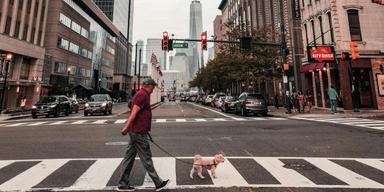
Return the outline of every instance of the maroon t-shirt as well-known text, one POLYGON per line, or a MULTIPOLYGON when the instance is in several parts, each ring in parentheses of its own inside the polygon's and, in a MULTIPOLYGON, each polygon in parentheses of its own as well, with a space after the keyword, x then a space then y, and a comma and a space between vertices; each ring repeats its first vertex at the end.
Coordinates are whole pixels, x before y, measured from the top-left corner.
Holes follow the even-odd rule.
POLYGON ((136 105, 141 108, 139 112, 138 112, 136 117, 133 122, 131 131, 135 133, 146 133, 150 131, 151 129, 152 113, 150 103, 150 94, 144 89, 142 89, 138 92, 137 92, 132 101, 132 106, 136 105))

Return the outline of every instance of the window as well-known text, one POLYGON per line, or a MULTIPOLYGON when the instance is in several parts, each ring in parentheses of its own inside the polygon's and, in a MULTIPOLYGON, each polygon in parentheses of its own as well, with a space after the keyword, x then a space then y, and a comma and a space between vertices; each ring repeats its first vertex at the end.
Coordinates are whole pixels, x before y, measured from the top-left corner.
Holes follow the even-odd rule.
POLYGON ((61 13, 60 14, 60 23, 61 23, 66 26, 70 28, 71 28, 71 21, 68 17, 61 13))
POLYGON ((108 45, 106 45, 106 50, 110 53, 114 55, 115 53, 115 49, 114 49, 108 45))
POLYGON ((332 23, 332 19, 331 12, 329 12, 327 13, 328 21, 330 30, 331 34, 330 32, 331 38, 331 42, 334 43, 334 31, 332 23))
POLYGON ((323 27, 322 17, 321 16, 317 19, 319 20, 320 30, 321 36, 322 44, 325 44, 324 34, 323 27))
POLYGON ((73 52, 74 53, 79 54, 79 46, 71 42, 69 47, 69 51, 73 52))
POLYGON ((311 24, 313 35, 313 41, 314 45, 318 44, 316 42, 316 35, 314 21, 313 19, 311 22, 311 24))
POLYGON ((28 80, 30 70, 31 60, 30 58, 23 58, 23 61, 21 65, 20 72, 20 79, 27 80, 28 80))
POLYGON ((89 38, 89 34, 88 30, 84 29, 86 28, 81 28, 81 35, 86 38, 89 38))
POLYGON ((88 55, 88 50, 84 48, 80 48, 80 52, 81 56, 86 57, 87 59, 88 55))
POLYGON ((351 39, 351 41, 362 41, 361 30, 360 26, 358 10, 349 10, 347 11, 349 24, 351 39))
POLYGON ((308 46, 309 42, 308 35, 308 31, 307 24, 304 24, 305 33, 306 43, 308 46))
POLYGON ((81 34, 81 26, 75 22, 73 20, 72 22, 71 29, 79 34, 81 34))
POLYGON ((91 59, 92 59, 93 53, 90 51, 88 51, 88 58, 91 59))
POLYGON ((67 64, 60 62, 56 62, 55 65, 54 72, 57 73, 66 73, 67 71, 67 64))
POLYGON ((57 47, 58 46, 60 48, 67 50, 69 49, 69 41, 66 40, 60 37, 58 37, 57 47))

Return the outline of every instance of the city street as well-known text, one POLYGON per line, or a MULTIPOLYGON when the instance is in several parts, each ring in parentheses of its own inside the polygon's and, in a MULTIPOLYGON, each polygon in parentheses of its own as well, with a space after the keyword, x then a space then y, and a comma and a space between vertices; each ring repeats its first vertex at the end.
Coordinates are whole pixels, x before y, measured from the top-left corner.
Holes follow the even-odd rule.
MULTIPOLYGON (((151 145, 156 169, 161 177, 172 181, 168 191, 305 191, 384 191, 384 132, 375 120, 361 120, 357 118, 347 119, 283 118, 271 116, 267 117, 256 117, 252 116, 242 117, 232 114, 223 114, 217 109, 192 103, 166 102, 153 110, 152 136, 155 142, 171 154, 183 161, 176 160, 155 146, 151 145), (193 180, 188 178, 193 156, 199 154, 209 158, 218 153, 223 153, 227 159, 224 163, 218 165, 217 178, 212 178, 210 172, 204 171, 205 180, 200 180, 196 174, 193 180), (362 125, 374 124, 373 128, 362 125)), ((111 191, 115 188, 120 172, 119 165, 124 155, 128 139, 119 134, 127 115, 123 112, 126 105, 120 104, 111 116, 102 116, 84 117, 80 114, 67 117, 30 119, 0 122, 0 191, 44 191, 48 190, 61 191, 111 191)), ((152 191, 154 186, 138 159, 132 177, 132 183, 141 191, 152 191)))

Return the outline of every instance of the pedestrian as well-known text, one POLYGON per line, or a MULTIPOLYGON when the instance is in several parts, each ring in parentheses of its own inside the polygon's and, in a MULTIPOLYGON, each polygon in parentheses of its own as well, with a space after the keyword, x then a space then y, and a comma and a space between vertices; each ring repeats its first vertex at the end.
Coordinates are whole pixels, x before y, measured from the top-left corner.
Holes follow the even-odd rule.
POLYGON ((276 110, 277 109, 279 109, 279 98, 278 94, 275 94, 274 101, 276 110))
POLYGON ((310 113, 312 110, 312 102, 313 96, 310 90, 308 89, 307 88, 306 95, 306 104, 308 107, 308 112, 310 113))
POLYGON ((299 113, 304 112, 304 96, 302 92, 300 91, 299 90, 297 98, 298 102, 298 111, 299 113))
POLYGON ((152 115, 150 103, 150 95, 153 91, 157 83, 152 79, 150 78, 143 81, 143 86, 135 95, 132 101, 132 109, 127 122, 121 131, 121 135, 125 135, 129 134, 130 140, 122 165, 123 172, 117 188, 118 191, 134 191, 135 188, 130 184, 129 177, 131 173, 134 163, 136 155, 138 155, 144 167, 156 186, 156 191, 160 191, 167 186, 170 182, 170 180, 163 181, 158 175, 154 167, 152 159, 152 154, 150 148, 149 138, 148 137, 151 130, 152 115))
POLYGON ((25 96, 23 97, 22 98, 20 102, 20 106, 22 114, 24 114, 25 106, 26 108, 26 103, 27 101, 25 96))
POLYGON ((354 112, 360 112, 360 93, 358 89, 359 88, 354 88, 353 93, 352 91, 352 96, 353 106, 354 112))
POLYGON ((331 113, 333 114, 337 112, 336 110, 337 106, 337 102, 338 96, 337 92, 332 84, 331 86, 328 90, 328 94, 330 102, 331 108, 331 113))

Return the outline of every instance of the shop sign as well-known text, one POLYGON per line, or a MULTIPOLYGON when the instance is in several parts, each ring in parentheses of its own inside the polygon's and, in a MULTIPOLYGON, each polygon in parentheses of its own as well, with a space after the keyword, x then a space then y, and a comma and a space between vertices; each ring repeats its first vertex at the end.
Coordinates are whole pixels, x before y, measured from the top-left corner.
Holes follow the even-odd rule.
POLYGON ((335 54, 334 47, 332 46, 309 46, 307 47, 308 53, 308 61, 313 62, 320 62, 320 63, 324 61, 335 61, 335 54))

